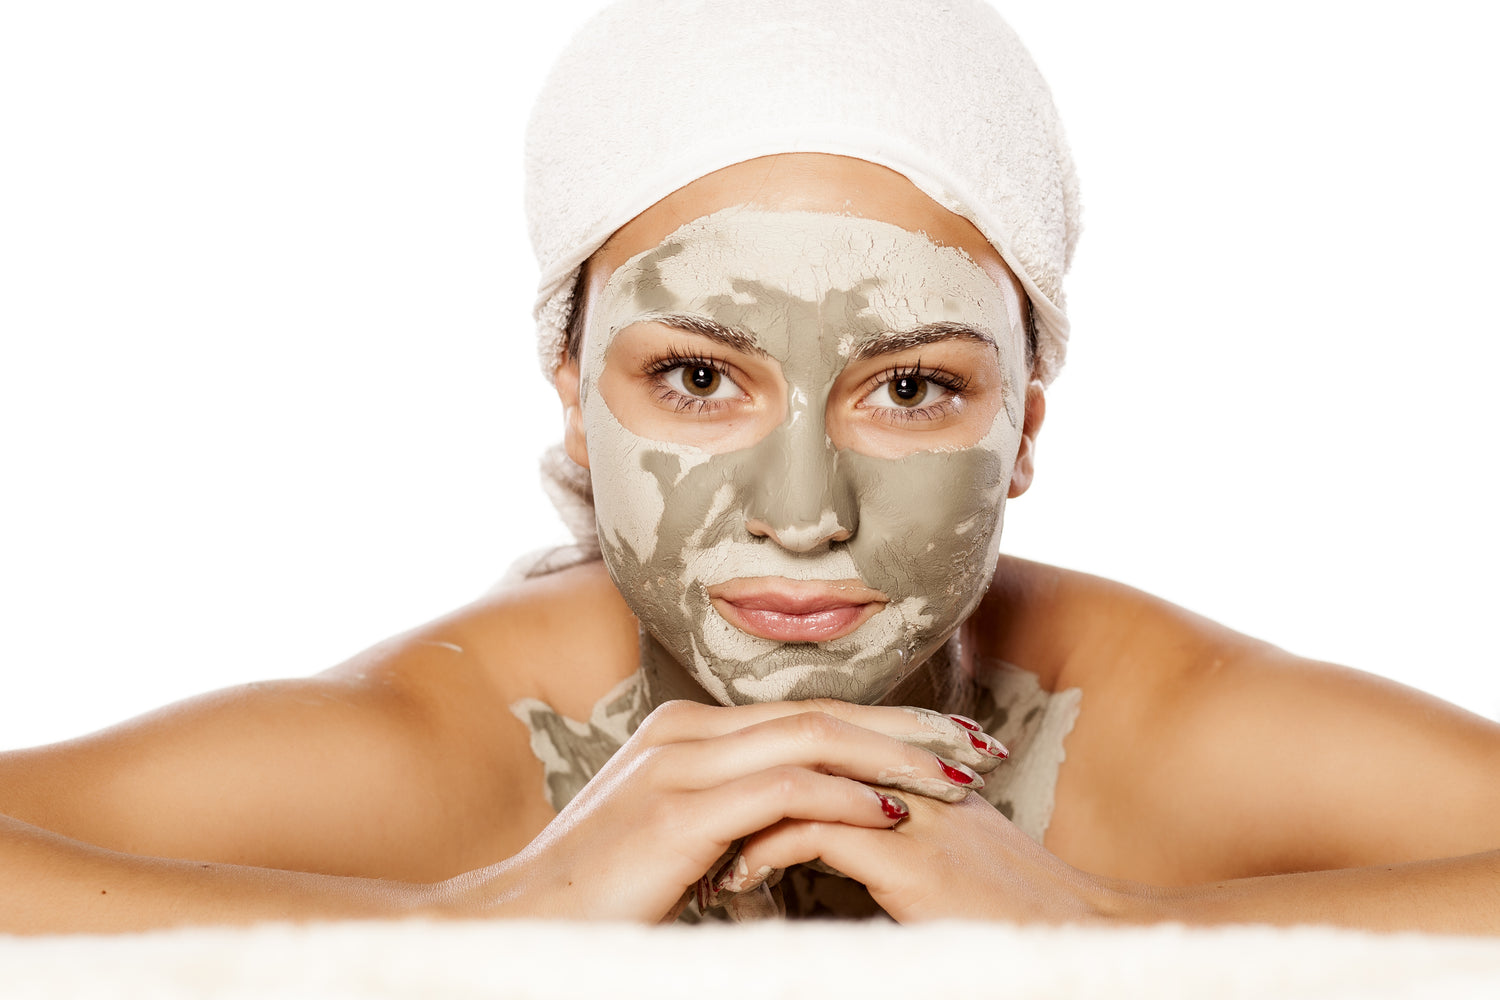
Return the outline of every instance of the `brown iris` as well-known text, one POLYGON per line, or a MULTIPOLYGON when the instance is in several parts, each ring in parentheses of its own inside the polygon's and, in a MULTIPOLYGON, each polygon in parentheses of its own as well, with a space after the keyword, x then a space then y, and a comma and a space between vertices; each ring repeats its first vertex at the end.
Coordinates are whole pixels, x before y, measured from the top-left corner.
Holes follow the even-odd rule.
POLYGON ((902 376, 891 380, 888 384, 888 393, 891 399, 898 407, 913 407, 919 405, 927 394, 928 380, 917 376, 902 376))
POLYGON ((710 396, 719 388, 722 378, 719 372, 709 366, 692 366, 686 370, 685 387, 692 394, 705 397, 710 396))

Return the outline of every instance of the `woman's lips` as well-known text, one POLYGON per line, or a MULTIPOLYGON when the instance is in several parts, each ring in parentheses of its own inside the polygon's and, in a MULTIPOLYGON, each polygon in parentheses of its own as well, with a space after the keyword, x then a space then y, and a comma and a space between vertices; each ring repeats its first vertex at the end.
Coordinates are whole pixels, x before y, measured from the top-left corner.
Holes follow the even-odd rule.
POLYGON ((708 594, 716 610, 728 622, 748 634, 779 642, 820 642, 841 638, 852 633, 888 603, 886 595, 865 586, 857 580, 797 581, 781 578, 740 578, 709 587, 708 594))

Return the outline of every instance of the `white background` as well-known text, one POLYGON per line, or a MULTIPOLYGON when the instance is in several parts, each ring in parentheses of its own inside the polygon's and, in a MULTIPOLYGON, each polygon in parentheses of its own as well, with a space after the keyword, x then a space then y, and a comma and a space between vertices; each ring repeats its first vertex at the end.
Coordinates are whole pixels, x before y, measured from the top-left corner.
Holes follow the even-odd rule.
MULTIPOLYGON (((564 537, 537 486, 535 457, 559 432, 559 409, 536 368, 529 311, 535 275, 521 213, 520 145, 525 116, 547 63, 595 4, 476 2, 13 2, 0 10, 0 747, 71 736, 192 693, 252 679, 310 673, 477 596, 518 553, 564 537)), ((1500 537, 1495 525, 1496 235, 1496 17, 1482 4, 1275 3, 1079 3, 1033 0, 1003 6, 1052 82, 1082 175, 1086 228, 1070 283, 1074 353, 1051 396, 1035 490, 1008 510, 1008 551, 1118 578, 1290 649, 1388 674, 1491 716, 1500 715, 1500 677, 1491 633, 1500 537)))

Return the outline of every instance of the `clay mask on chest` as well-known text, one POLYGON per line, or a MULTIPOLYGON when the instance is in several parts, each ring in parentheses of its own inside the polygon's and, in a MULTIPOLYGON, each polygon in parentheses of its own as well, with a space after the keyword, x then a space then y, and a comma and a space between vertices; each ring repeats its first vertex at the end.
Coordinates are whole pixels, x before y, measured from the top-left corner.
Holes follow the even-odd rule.
POLYGON ((616 270, 592 302, 581 367, 581 401, 603 558, 620 591, 645 627, 715 700, 724 704, 821 697, 877 703, 943 643, 976 607, 995 568, 1004 501, 1021 433, 1024 377, 1022 338, 1016 300, 963 252, 891 224, 847 216, 732 208, 693 221, 616 270), (644 437, 623 424, 598 386, 608 366, 624 363, 610 351, 620 333, 645 322, 690 329, 695 318, 732 332, 781 379, 784 406, 762 433, 727 450, 682 444, 693 437, 660 430, 644 437), (857 433, 836 447, 827 427, 829 405, 846 367, 918 331, 964 329, 996 357, 1005 392, 990 421, 960 447, 864 448, 857 433), (764 579, 835 582, 880 593, 856 629, 823 641, 783 641, 746 632, 715 608, 709 589, 764 579))

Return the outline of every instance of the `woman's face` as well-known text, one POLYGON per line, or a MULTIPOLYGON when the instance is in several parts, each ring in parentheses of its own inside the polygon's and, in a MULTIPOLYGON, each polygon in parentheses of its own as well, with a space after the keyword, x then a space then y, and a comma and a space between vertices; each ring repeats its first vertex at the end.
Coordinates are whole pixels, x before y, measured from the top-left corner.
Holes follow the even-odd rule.
POLYGON ((890 171, 858 160, 802 153, 751 161, 703 178, 662 201, 618 231, 589 265, 580 362, 559 372, 559 388, 569 408, 569 453, 591 468, 602 552, 613 578, 639 619, 716 700, 726 704, 815 697, 877 702, 940 645, 976 607, 995 568, 1004 500, 1029 483, 1031 438, 1041 418, 1040 386, 1028 386, 1022 299, 1015 281, 983 236, 890 171))

